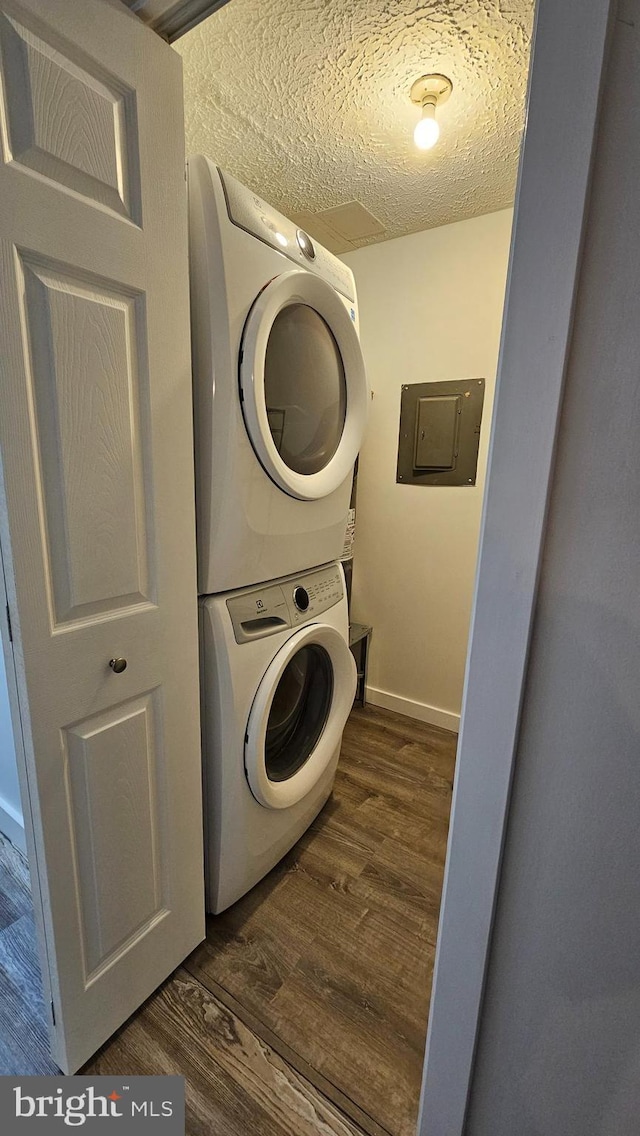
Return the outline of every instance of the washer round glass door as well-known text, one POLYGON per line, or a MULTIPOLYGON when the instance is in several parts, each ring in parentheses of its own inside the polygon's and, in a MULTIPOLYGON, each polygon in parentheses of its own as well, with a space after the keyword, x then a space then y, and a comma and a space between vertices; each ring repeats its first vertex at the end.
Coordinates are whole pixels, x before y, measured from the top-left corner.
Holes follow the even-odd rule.
POLYGON ((245 769, 251 791, 261 805, 272 808, 286 808, 298 802, 312 790, 331 762, 339 745, 342 732, 353 703, 356 686, 356 669, 353 657, 343 636, 332 626, 311 624, 297 631, 278 652, 267 669, 254 698, 247 727, 245 745, 245 769))
POLYGON ((252 445, 266 472, 282 490, 297 498, 311 500, 325 496, 337 489, 351 472, 362 441, 368 406, 368 392, 363 358, 355 326, 341 298, 332 286, 312 273, 295 269, 276 277, 261 292, 250 311, 243 334, 240 374, 243 414, 252 445))

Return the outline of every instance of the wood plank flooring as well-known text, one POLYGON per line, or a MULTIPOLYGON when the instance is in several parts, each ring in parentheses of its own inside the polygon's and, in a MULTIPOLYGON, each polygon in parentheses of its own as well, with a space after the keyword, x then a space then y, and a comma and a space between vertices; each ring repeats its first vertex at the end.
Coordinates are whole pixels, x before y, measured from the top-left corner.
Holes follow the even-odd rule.
POLYGON ((360 1130, 318 1091, 186 972, 180 968, 128 1023, 81 1072, 88 1074, 179 1074, 186 1077, 186 1136, 361 1136, 360 1130))
MULTIPOLYGON (((271 874, 229 911, 209 920, 207 940, 82 1070, 88 1073, 176 1073, 186 1076, 187 1136, 414 1136, 447 830, 456 735, 371 707, 354 711, 347 727, 334 794, 307 834, 271 874)), ((0 1073, 56 1072, 47 1054, 42 995, 39 987, 26 864, 11 846, 0 841, 0 1073)))
POLYGON ((454 734, 375 708, 353 711, 345 733, 334 795, 306 835, 268 877, 227 912, 208 920, 207 941, 185 962, 185 969, 227 1005, 370 1135, 414 1136, 444 862, 456 742, 454 734))
POLYGON ((18 850, 0 834, 0 1074, 48 1075, 60 1073, 50 1056, 37 950, 27 862, 18 850))

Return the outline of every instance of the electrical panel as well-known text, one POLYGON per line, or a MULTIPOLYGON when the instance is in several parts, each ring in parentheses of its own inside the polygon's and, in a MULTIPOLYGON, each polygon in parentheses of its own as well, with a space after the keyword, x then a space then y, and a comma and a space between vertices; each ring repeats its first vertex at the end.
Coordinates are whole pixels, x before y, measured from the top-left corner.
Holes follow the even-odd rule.
POLYGON ((397 483, 446 486, 475 485, 485 383, 484 379, 422 383, 402 386, 397 475, 397 483))

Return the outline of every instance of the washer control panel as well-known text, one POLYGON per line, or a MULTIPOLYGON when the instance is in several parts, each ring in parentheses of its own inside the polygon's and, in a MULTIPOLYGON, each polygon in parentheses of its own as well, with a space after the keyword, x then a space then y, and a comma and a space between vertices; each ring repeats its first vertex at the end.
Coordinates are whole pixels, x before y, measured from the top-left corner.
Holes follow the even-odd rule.
MULTIPOLYGON (((341 572, 339 566, 331 566, 307 575, 303 578, 297 578, 288 585, 291 602, 291 626, 294 627, 310 621, 342 599, 344 594, 341 572)), ((287 583, 282 586, 287 590, 287 583)))
POLYGON ((339 564, 319 569, 300 577, 293 577, 278 582, 245 589, 229 597, 226 602, 236 641, 244 643, 313 621, 317 616, 343 599, 344 591, 342 573, 339 564))

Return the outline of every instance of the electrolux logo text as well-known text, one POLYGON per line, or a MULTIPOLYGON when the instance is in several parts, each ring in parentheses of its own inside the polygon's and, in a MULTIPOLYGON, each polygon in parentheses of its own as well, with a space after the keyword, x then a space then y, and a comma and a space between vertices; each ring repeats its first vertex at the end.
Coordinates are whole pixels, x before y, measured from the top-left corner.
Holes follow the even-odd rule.
POLYGON ((105 1132, 109 1121, 121 1136, 151 1132, 165 1136, 184 1136, 184 1078, 177 1076, 135 1076, 121 1080, 109 1077, 0 1077, 0 1128, 4 1136, 29 1136, 83 1127, 83 1133, 105 1132))

